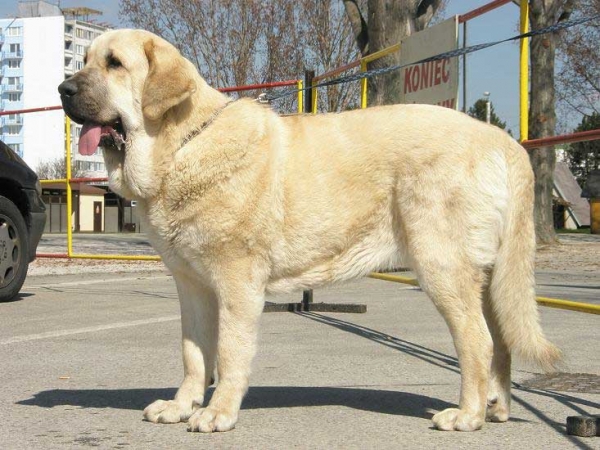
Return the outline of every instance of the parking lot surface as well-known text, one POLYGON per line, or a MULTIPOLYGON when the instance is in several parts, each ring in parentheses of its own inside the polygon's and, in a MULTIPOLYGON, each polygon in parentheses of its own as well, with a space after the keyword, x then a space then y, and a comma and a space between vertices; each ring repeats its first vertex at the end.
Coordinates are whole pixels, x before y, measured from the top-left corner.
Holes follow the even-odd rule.
MULTIPOLYGON (((479 433, 448 433, 431 429, 431 415, 458 402, 459 376, 453 345, 445 324, 428 299, 418 288, 369 279, 315 291, 315 302, 364 303, 369 308, 365 314, 313 313, 265 313, 262 318, 260 342, 250 387, 235 431, 206 435, 186 432, 186 424, 158 425, 142 421, 142 409, 157 398, 172 398, 182 378, 179 308, 173 279, 159 264, 111 266, 97 266, 81 260, 67 270, 51 272, 34 267, 18 301, 0 304, 0 356, 2 371, 0 446, 4 449, 49 449, 94 448, 146 449, 203 448, 232 449, 336 448, 345 449, 425 449, 522 448, 532 449, 599 448, 599 438, 582 438, 565 435, 566 416, 600 413, 600 359, 598 353, 598 316, 543 308, 541 317, 548 337, 563 349, 567 359, 561 373, 551 377, 540 376, 537 369, 516 364, 512 375, 515 382, 512 417, 507 424, 486 424, 479 433)), ((582 297, 597 299, 600 287, 588 273, 569 274, 550 272, 538 275, 550 295, 558 289, 569 295, 569 282, 582 297)), ((301 293, 270 299, 277 302, 300 301, 301 293)))

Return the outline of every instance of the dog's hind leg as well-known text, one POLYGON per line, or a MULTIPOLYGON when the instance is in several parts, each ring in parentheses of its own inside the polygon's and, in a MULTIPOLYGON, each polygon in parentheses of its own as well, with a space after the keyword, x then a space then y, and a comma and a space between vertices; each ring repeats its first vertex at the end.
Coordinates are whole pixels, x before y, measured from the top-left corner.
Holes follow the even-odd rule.
POLYGON ((475 431, 485 423, 489 375, 492 356, 492 340, 483 314, 481 300, 481 290, 483 282, 483 272, 468 264, 461 264, 456 253, 442 251, 447 245, 436 246, 431 240, 426 246, 436 250, 421 254, 416 261, 416 269, 420 284, 444 318, 450 330, 458 357, 461 373, 461 387, 459 408, 450 408, 436 414, 432 419, 435 427, 442 430, 475 431))
POLYGON ((242 400, 248 388, 252 360, 256 352, 256 344, 258 333, 258 322, 264 306, 264 289, 252 288, 252 282, 242 275, 244 271, 240 270, 219 287, 217 294, 219 307, 217 357, 218 383, 208 406, 195 412, 188 422, 188 430, 204 432, 225 431, 233 429, 237 421, 242 400))
POLYGON ((197 282, 183 275, 173 272, 179 296, 181 311, 182 337, 182 348, 184 372, 184 379, 173 400, 158 400, 148 406, 144 411, 144 416, 146 420, 157 423, 175 423, 188 420, 192 415, 194 411, 202 407, 205 392, 210 382, 215 366, 218 306, 214 293, 197 282))
POLYGON ((510 413, 511 379, 511 353, 502 335, 496 314, 493 310, 490 296, 489 287, 484 290, 483 306, 485 318, 492 336, 493 342, 493 355, 489 388, 487 402, 487 419, 493 422, 507 422, 510 413))

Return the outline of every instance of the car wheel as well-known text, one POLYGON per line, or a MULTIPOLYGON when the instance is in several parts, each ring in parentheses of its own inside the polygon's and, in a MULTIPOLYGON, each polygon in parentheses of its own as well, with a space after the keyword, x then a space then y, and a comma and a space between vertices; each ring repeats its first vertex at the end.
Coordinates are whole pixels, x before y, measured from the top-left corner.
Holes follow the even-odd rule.
POLYGON ((11 201, 0 195, 0 301, 8 301, 14 299, 19 292, 24 282, 28 268, 28 237, 26 224, 21 213, 18 209, 11 201))

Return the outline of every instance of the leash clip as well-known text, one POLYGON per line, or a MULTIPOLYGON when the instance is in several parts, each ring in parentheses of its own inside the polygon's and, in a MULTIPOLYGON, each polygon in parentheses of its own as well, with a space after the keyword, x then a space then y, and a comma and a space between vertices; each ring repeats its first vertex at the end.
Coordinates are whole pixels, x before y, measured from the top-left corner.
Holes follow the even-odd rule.
POLYGON ((263 104, 270 104, 270 100, 267 98, 267 94, 265 93, 261 93, 257 98, 256 100, 260 103, 263 104))

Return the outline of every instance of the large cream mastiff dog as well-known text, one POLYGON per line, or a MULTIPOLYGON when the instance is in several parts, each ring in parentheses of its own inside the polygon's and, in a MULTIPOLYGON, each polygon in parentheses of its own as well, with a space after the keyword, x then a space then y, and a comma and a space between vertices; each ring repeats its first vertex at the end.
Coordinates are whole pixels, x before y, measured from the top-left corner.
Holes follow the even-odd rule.
POLYGON ((89 47, 85 67, 58 87, 66 113, 83 126, 79 152, 89 154, 102 141, 111 189, 125 197, 136 200, 143 210, 151 241, 175 278, 181 306, 184 379, 174 399, 156 401, 143 410, 146 420, 162 423, 188 421, 189 430, 207 432, 234 429, 248 383, 265 294, 304 289, 363 276, 372 271, 400 266, 413 267, 423 288, 447 322, 455 344, 462 375, 459 407, 438 412, 432 419, 437 429, 475 431, 487 420, 504 422, 509 418, 511 353, 551 369, 560 352, 542 336, 534 294, 533 262, 535 243, 532 219, 533 177, 527 155, 522 147, 503 131, 446 108, 422 105, 384 106, 342 113, 280 117, 269 108, 249 99, 234 101, 207 85, 190 62, 165 40, 142 30, 120 30, 103 33, 89 47), (216 366, 219 382, 209 404, 203 405, 205 392, 216 366))

